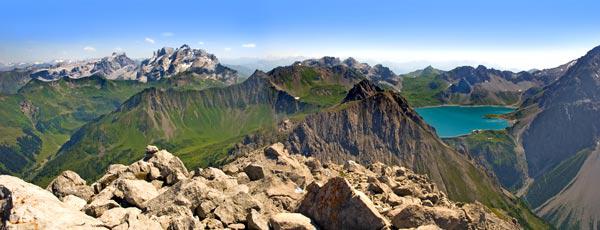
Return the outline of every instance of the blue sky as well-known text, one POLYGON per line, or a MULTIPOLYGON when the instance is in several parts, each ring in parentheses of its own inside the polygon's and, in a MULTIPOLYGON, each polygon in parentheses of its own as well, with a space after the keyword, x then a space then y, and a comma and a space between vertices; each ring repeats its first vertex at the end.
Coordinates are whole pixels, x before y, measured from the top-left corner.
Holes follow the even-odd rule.
POLYGON ((551 67, 581 56, 588 50, 600 44, 600 1, 531 1, 523 0, 485 1, 437 1, 415 0, 380 1, 229 1, 225 0, 213 1, 112 1, 56 0, 52 1, 4 0, 0 2, 0 32, 0 62, 41 61, 56 59, 80 59, 105 56, 114 51, 126 52, 129 56, 138 58, 151 56, 153 51, 164 46, 177 47, 184 43, 196 48, 203 48, 223 59, 231 59, 243 57, 270 58, 297 56, 314 57, 326 55, 345 57, 353 56, 363 60, 402 62, 469 64, 481 63, 501 68, 522 69, 551 67))

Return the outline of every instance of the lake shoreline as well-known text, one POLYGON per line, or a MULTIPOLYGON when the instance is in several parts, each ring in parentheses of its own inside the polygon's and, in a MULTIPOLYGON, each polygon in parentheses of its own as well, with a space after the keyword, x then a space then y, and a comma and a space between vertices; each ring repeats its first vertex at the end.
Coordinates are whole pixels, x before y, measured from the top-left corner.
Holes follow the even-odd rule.
POLYGON ((488 107, 507 108, 513 109, 515 110, 519 108, 518 106, 498 105, 470 105, 452 104, 445 104, 441 105, 435 105, 427 106, 413 107, 416 109, 430 108, 443 107, 488 107))
POLYGON ((435 128, 436 134, 442 138, 453 138, 471 134, 477 131, 494 130, 502 130, 511 126, 511 122, 502 115, 508 114, 516 110, 516 108, 507 106, 499 106, 477 105, 472 106, 456 105, 441 105, 435 106, 420 107, 415 109, 420 116, 430 125, 435 128))

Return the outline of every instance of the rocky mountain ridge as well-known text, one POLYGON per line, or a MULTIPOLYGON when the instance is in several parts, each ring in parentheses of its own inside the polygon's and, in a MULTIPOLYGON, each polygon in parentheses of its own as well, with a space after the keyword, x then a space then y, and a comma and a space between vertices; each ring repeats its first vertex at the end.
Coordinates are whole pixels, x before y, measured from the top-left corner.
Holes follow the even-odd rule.
POLYGON ((137 63, 131 59, 127 57, 125 53, 115 53, 110 56, 99 59, 94 59, 86 61, 66 62, 61 62, 49 67, 34 70, 31 74, 31 78, 47 81, 54 81, 63 78, 80 78, 94 75, 96 74, 101 75, 109 79, 121 79, 132 80, 136 78, 137 63))
POLYGON ((177 49, 165 47, 160 49, 154 53, 152 57, 141 62, 140 69, 136 78, 141 81, 157 80, 171 76, 180 73, 188 71, 197 74, 206 75, 206 78, 222 81, 227 84, 232 84, 237 82, 237 72, 220 64, 216 56, 200 49, 191 49, 188 45, 184 45, 177 49))
POLYGON ((361 73, 368 79, 376 83, 380 84, 384 84, 398 90, 402 87, 401 77, 393 72, 391 69, 380 64, 372 66, 366 63, 362 63, 351 57, 344 60, 334 57, 326 56, 319 59, 309 59, 302 61, 295 62, 294 65, 299 65, 315 67, 328 67, 343 66, 351 68, 361 73))
POLYGON ((63 78, 80 78, 95 75, 99 75, 112 80, 135 80, 144 82, 149 81, 156 81, 161 79, 168 78, 183 73, 187 73, 199 75, 207 79, 217 80, 229 85, 237 82, 237 72, 220 64, 219 60, 212 54, 200 49, 192 49, 187 45, 183 45, 176 49, 168 47, 162 48, 154 52, 152 57, 144 60, 139 63, 127 57, 125 53, 114 53, 110 56, 99 59, 95 59, 83 61, 67 62, 61 62, 54 65, 37 67, 32 66, 31 78, 47 81, 54 81, 63 78))
POLYGON ((555 81, 567 71, 577 61, 572 61, 558 67, 549 69, 515 72, 498 70, 480 65, 476 67, 468 66, 461 66, 448 71, 438 70, 430 66, 424 69, 401 75, 403 80, 403 84, 401 93, 406 97, 416 106, 424 106, 446 104, 473 105, 504 105, 517 106, 524 102, 548 85, 555 81))
POLYGON ((423 175, 415 174, 406 168, 375 163, 367 168, 350 160, 341 165, 321 162, 313 158, 289 154, 280 143, 238 157, 232 162, 220 168, 200 168, 189 171, 177 157, 154 146, 148 146, 144 158, 130 165, 111 165, 104 176, 89 186, 74 172, 66 171, 57 177, 45 190, 14 177, 4 175, 0 177, 0 210, 3 228, 11 229, 18 228, 109 229, 304 229, 404 229, 520 229, 515 220, 493 213, 479 203, 457 203, 452 201, 423 175))

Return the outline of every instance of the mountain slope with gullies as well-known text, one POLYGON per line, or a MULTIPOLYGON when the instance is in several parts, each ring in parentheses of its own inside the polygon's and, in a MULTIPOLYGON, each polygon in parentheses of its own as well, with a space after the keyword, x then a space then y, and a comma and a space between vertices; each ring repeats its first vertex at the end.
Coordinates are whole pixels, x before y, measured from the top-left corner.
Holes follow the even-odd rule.
POLYGON ((71 136, 69 141, 63 145, 54 158, 50 160, 34 179, 42 184, 48 182, 49 177, 65 169, 75 170, 87 179, 94 178, 111 163, 119 162, 128 163, 140 156, 131 155, 131 149, 138 148, 146 143, 157 143, 176 149, 186 164, 193 166, 218 164, 226 158, 228 150, 246 135, 257 132, 274 129, 276 121, 317 107, 300 101, 284 91, 279 90, 270 83, 270 77, 262 72, 258 71, 251 77, 242 83, 222 88, 212 88, 204 90, 178 90, 150 88, 135 95, 125 102, 115 111, 87 124, 71 136))
POLYGON ((597 156, 597 149, 600 138, 600 113, 600 47, 596 47, 578 60, 567 70, 565 74, 553 83, 545 87, 543 91, 535 95, 515 113, 520 122, 515 125, 515 135, 520 139, 526 155, 530 177, 534 178, 534 182, 529 188, 526 197, 530 204, 537 209, 538 213, 558 227, 567 228, 598 229, 600 217, 596 208, 600 205, 596 195, 598 183, 591 174, 597 172, 598 164, 594 163, 597 156))
POLYGON ((80 79, 73 79, 65 78, 51 82, 45 82, 35 79, 28 82, 17 94, 0 96, 0 107, 2 111, 0 115, 0 129, 2 133, 0 140, 0 170, 7 174, 20 175, 27 173, 44 162, 46 158, 54 154, 73 132, 86 123, 103 114, 111 112, 129 97, 147 87, 148 85, 130 81, 110 81, 101 77, 94 76, 80 79))
POLYGON ((188 89, 199 89, 225 86, 220 81, 199 79, 195 75, 183 73, 169 78, 147 83, 143 83, 138 81, 110 80, 98 75, 76 79, 66 77, 50 82, 32 79, 15 94, 0 96, 0 108, 2 112, 0 116, 0 129, 2 133, 0 140, 0 171, 7 174, 26 176, 43 164, 47 158, 53 156, 76 130, 100 116, 111 112, 118 108, 123 102, 133 95, 149 87, 167 88, 179 90, 188 89))
POLYGON ((463 201, 477 200, 493 208, 508 211, 514 216, 519 216, 522 223, 538 221, 518 199, 507 197, 498 185, 494 183, 494 179, 486 174, 465 156, 460 154, 441 141, 430 126, 426 124, 401 95, 390 91, 381 92, 373 85, 367 87, 365 82, 361 82, 352 90, 345 103, 306 117, 292 128, 286 139, 285 144, 290 152, 314 157, 322 161, 340 162, 352 160, 365 164, 380 162, 405 166, 426 175, 453 199, 463 201), (364 89, 375 89, 370 92, 360 92, 364 89), (363 95, 370 95, 365 99, 363 95))

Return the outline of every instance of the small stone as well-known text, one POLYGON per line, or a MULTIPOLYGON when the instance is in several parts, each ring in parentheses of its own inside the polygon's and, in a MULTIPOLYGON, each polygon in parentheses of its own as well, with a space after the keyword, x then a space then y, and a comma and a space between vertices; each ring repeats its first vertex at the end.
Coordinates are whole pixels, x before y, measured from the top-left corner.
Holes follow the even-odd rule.
POLYGON ((247 174, 251 181, 252 181, 258 180, 264 178, 265 174, 265 170, 264 169, 261 165, 255 164, 250 164, 244 168, 244 172, 247 174))
POLYGON ((248 229, 253 230, 269 230, 267 221, 264 217, 264 216, 254 209, 253 209, 247 214, 246 219, 247 224, 248 222, 248 229))
POLYGON ((212 214, 212 212, 216 207, 215 203, 209 200, 202 202, 196 209, 196 215, 202 219, 204 219, 210 217, 212 214))
POLYGON ((236 223, 238 224, 229 224, 228 227, 229 229, 234 230, 241 230, 246 229, 245 225, 241 223, 236 223))
POLYGON ((312 230, 316 229, 309 218, 299 213, 281 213, 272 215, 269 222, 274 230, 312 230))
POLYGON ((422 203, 423 206, 432 207, 433 207, 433 203, 429 200, 423 200, 422 203))
POLYGON ((112 200, 97 200, 93 201, 89 204, 85 206, 83 210, 87 215, 95 217, 100 217, 104 212, 113 208, 121 207, 119 205, 119 204, 112 200))
POLYGON ((202 219, 201 223, 204 224, 205 228, 208 229, 223 229, 223 224, 219 220, 212 218, 207 218, 203 220, 202 219))
POLYGON ((153 154, 159 151, 158 147, 156 146, 151 145, 147 145, 145 150, 146 152, 146 154, 153 154))
POLYGON ((223 172, 228 175, 233 176, 235 176, 239 171, 240 169, 235 165, 231 164, 223 167, 223 172))
POLYGON ((396 172, 396 176, 405 176, 407 172, 407 169, 405 167, 401 167, 397 169, 396 172))
POLYGON ((351 160, 347 160, 349 161, 346 161, 343 167, 343 169, 349 172, 358 172, 362 171, 362 166, 355 162, 351 160))
POLYGON ((231 178, 219 169, 211 167, 210 167, 206 169, 203 169, 200 173, 199 171, 199 175, 209 180, 221 179, 226 178, 231 178))
POLYGON ((412 196, 417 197, 421 194, 416 190, 416 188, 408 186, 396 186, 398 187, 394 187, 392 190, 396 195, 401 196, 412 196))
POLYGON ((276 143, 266 148, 264 152, 267 157, 271 159, 276 160, 280 158, 281 156, 285 156, 288 155, 284 148, 284 145, 281 143, 276 143))

